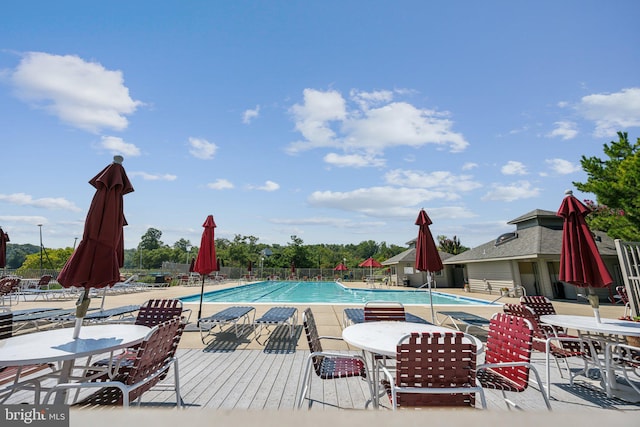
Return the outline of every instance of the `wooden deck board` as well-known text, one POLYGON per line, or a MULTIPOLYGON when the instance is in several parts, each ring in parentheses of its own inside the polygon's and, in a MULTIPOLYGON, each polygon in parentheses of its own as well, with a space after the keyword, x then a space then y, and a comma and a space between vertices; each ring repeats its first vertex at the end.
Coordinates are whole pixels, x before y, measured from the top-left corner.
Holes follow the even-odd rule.
MULTIPOLYGON (((262 350, 239 350, 227 352, 207 352, 200 349, 178 349, 181 394, 187 410, 202 408, 240 410, 279 410, 292 411, 296 406, 309 351, 300 350, 284 353, 269 353, 262 350)), ((587 410, 596 411, 610 411, 640 413, 640 405, 609 398, 598 388, 598 382, 579 377, 573 386, 568 384, 568 379, 559 377, 557 368, 552 366, 552 406, 555 411, 587 410)), ((311 389, 312 410, 364 409, 369 396, 367 383, 360 378, 353 378, 322 381, 314 376, 311 389)), ((541 394, 533 387, 523 393, 510 395, 525 411, 546 410, 541 394)), ((144 394, 142 407, 175 407, 175 393, 171 391, 151 391, 144 394)), ((503 411, 507 409, 499 392, 487 390, 486 395, 489 409, 503 411)), ((7 400, 6 404, 32 402, 32 393, 24 391, 16 393, 7 400)), ((533 360, 544 380, 544 357, 536 353, 533 360)), ((387 398, 381 398, 382 408, 389 408, 387 398)), ((578 360, 571 365, 575 370, 581 366, 578 360)), ((173 373, 169 374, 166 381, 173 381, 173 373)), ((304 402, 303 408, 307 408, 308 402, 304 402)))

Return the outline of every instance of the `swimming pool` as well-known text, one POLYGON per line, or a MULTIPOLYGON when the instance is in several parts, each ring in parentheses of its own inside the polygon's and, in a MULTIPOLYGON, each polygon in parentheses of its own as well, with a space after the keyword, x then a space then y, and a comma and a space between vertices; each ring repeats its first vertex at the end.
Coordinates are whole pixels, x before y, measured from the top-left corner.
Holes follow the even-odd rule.
MULTIPOLYGON (((265 281, 219 290, 204 293, 203 302, 208 303, 224 302, 229 303, 299 303, 350 304, 363 304, 368 301, 392 301, 399 302, 405 305, 417 304, 421 305, 430 303, 428 290, 421 289, 407 290, 353 289, 336 282, 308 281, 303 282, 287 281, 265 281)), ((486 301, 433 291, 433 303, 439 305, 497 305, 486 301)), ((179 298, 186 303, 200 302, 200 294, 179 298)))

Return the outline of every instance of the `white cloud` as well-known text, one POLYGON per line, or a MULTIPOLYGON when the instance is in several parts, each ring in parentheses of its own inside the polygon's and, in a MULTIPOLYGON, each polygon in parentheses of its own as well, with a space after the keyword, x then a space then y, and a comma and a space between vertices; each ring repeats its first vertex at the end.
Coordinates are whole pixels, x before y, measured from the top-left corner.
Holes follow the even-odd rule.
POLYGON ((278 190, 280 187, 280 185, 272 181, 268 180, 267 180, 264 185, 260 186, 248 186, 249 189, 253 190, 257 190, 270 192, 278 190))
POLYGON ((362 188, 346 192, 320 191, 313 192, 308 198, 308 202, 315 207, 329 208, 360 213, 375 217, 383 217, 387 216, 402 217, 414 215, 418 206, 428 201, 438 199, 447 199, 452 200, 458 197, 442 191, 435 191, 419 188, 401 188, 389 186, 380 186, 378 187, 362 188))
POLYGON ((322 92, 312 89, 305 89, 303 92, 304 103, 301 105, 295 104, 290 110, 294 117, 296 129, 302 134, 306 141, 292 144, 289 148, 289 152, 296 152, 305 149, 334 145, 335 132, 330 128, 330 123, 334 121, 339 121, 346 118, 346 105, 345 101, 339 93, 335 91, 322 92))
POLYGON ((174 181, 178 178, 176 175, 168 174, 151 174, 144 172, 137 171, 139 172, 130 172, 129 175, 132 176, 140 176, 143 180, 152 181, 174 181))
MULTIPOLYGON (((404 220, 415 217, 420 207, 428 205, 430 201, 438 199, 455 199, 450 194, 422 189, 389 187, 380 187, 362 188, 347 192, 318 191, 311 194, 308 201, 312 206, 350 212, 356 212, 369 217, 384 219, 396 218, 404 220)), ((436 208, 429 208, 429 214, 432 219, 436 218, 443 219, 457 219, 474 217, 475 215, 463 206, 443 206, 436 208)))
POLYGON ((260 112, 260 107, 258 104, 255 109, 251 110, 251 109, 246 110, 243 114, 243 118, 242 120, 244 124, 250 124, 253 119, 258 117, 260 112))
POLYGON ((359 105, 362 110, 368 110, 371 106, 383 104, 392 101, 393 97, 393 92, 386 90, 370 92, 364 92, 355 90, 351 90, 350 95, 351 99, 359 105))
POLYGON ((233 189, 234 185, 229 181, 225 179, 218 179, 214 182, 210 183, 207 184, 207 187, 214 190, 218 190, 233 189))
POLYGON ((138 156, 142 153, 139 148, 133 144, 125 142, 122 138, 118 137, 110 136, 102 136, 101 138, 100 147, 109 151, 113 154, 119 154, 125 156, 130 156, 134 157, 138 156))
POLYGON ((546 159, 545 162, 549 165, 550 169, 557 174, 565 175, 577 172, 581 170, 581 165, 574 164, 569 161, 563 159, 557 158, 553 159, 546 159))
POLYGON ((578 133, 576 126, 577 126, 575 122, 565 121, 559 121, 554 123, 555 127, 547 136, 552 137, 559 137, 564 140, 574 139, 578 133))
POLYGON ((211 143, 204 139, 200 138, 189 137, 189 147, 190 145, 189 153, 193 156, 197 158, 206 160, 214 157, 218 147, 215 143, 211 143))
POLYGON ((322 147, 342 148, 350 154, 357 152, 378 154, 389 148, 399 146, 419 147, 429 144, 448 147, 453 152, 463 151, 469 144, 461 134, 452 131, 453 122, 448 119, 450 113, 418 108, 406 102, 391 102, 392 93, 387 91, 370 92, 352 92, 353 104, 350 109, 340 92, 334 91, 323 92, 305 88, 303 105, 295 104, 291 110, 297 129, 305 140, 295 142, 289 145, 288 152, 292 154, 305 150, 322 147), (370 108, 375 104, 376 108, 370 108))
POLYGON ((532 188, 531 183, 527 181, 520 181, 507 185, 497 184, 493 184, 490 191, 485 194, 482 198, 482 200, 490 200, 510 202, 517 200, 531 198, 539 196, 540 192, 540 188, 532 188))
POLYGON ((384 178, 386 182, 392 185, 418 188, 437 189, 441 191, 451 192, 453 193, 470 191, 481 187, 483 185, 473 180, 472 175, 455 175, 447 171, 436 171, 428 173, 419 171, 401 170, 391 170, 385 174, 384 178))
POLYGON ((381 167, 385 165, 385 160, 370 155, 350 154, 344 154, 330 153, 324 156, 324 161, 327 163, 337 167, 381 167))
MULTIPOLYGON (((47 224, 48 222, 46 218, 42 216, 14 216, 6 215, 4 216, 0 215, 0 220, 4 223, 24 223, 33 225, 42 224, 47 224)), ((7 231, 5 228, 5 232, 7 231)))
POLYGON ((142 103, 131 98, 128 89, 124 84, 122 72, 108 70, 97 62, 87 62, 75 55, 54 55, 41 52, 29 52, 24 54, 19 64, 11 76, 16 96, 36 108, 41 108, 72 126, 94 132, 107 128, 117 130, 127 129, 128 124, 127 115, 133 114, 142 103))
POLYGON ((476 163, 472 162, 467 162, 463 164, 462 169, 463 170, 471 170, 476 168, 480 166, 476 163))
POLYGON ((607 94, 594 94, 583 97, 577 107, 577 109, 585 118, 594 122, 596 126, 594 132, 595 137, 604 137, 615 135, 617 131, 624 131, 631 127, 640 127, 640 88, 635 88, 627 88, 615 93, 607 94))
POLYGON ((523 163, 516 161, 509 161, 501 168, 501 172, 506 175, 526 175, 527 173, 526 167, 523 163))
POLYGON ((0 194, 0 201, 3 201, 13 205, 26 206, 49 209, 60 209, 78 212, 82 210, 73 203, 63 198, 43 198, 35 199, 30 195, 23 193, 16 193, 12 194, 0 194))
MULTIPOLYGON (((339 228, 346 228, 353 224, 354 224, 353 220, 341 218, 321 217, 312 217, 308 218, 302 218, 298 219, 294 218, 275 218, 269 219, 269 222, 276 224, 296 225, 315 226, 329 226, 339 228)), ((374 223, 378 226, 380 226, 384 224, 380 221, 374 223)), ((358 224, 361 222, 355 222, 358 224)))

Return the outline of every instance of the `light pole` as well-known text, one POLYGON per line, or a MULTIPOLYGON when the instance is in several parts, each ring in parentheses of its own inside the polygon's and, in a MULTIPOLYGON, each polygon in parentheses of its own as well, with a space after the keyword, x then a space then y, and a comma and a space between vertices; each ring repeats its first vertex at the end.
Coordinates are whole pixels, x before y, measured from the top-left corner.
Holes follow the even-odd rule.
POLYGON ((38 224, 39 229, 40 247, 40 274, 42 277, 43 273, 43 252, 42 233, 42 225, 44 224, 38 224))
POLYGON ((78 237, 75 237, 74 240, 73 250, 75 250, 77 241, 78 239, 78 237))
POLYGON ((260 270, 261 268, 260 274, 260 278, 263 278, 263 269, 264 257, 261 257, 260 260, 260 270))

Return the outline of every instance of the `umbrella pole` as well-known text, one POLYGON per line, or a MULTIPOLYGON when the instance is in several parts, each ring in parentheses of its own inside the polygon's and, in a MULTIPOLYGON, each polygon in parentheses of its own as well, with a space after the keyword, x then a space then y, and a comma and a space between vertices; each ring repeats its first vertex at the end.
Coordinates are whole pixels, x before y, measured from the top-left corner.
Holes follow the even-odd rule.
POLYGON ((197 325, 199 328, 199 323, 201 318, 203 298, 204 289, 205 275, 203 275, 202 278, 201 289, 200 300, 198 316, 197 321, 197 325))
POLYGON ((90 302, 89 294, 89 290, 85 288, 81 295, 76 303, 76 317, 74 330, 73 335, 73 339, 77 339, 79 336, 80 329, 83 323, 83 319, 87 313, 90 302))
POLYGON ((591 286, 589 286, 588 289, 588 293, 587 297, 591 306, 592 306, 594 313, 595 319, 597 323, 601 323, 600 315, 599 310, 599 298, 591 286))
POLYGON ((432 294, 431 273, 427 271, 427 280, 429 292, 430 302, 431 313, 432 323, 436 324, 435 319, 435 314, 434 310, 432 294))
POLYGON ((107 291, 107 287, 105 287, 103 292, 101 304, 100 309, 102 312, 104 309, 104 302, 106 298, 107 291))

